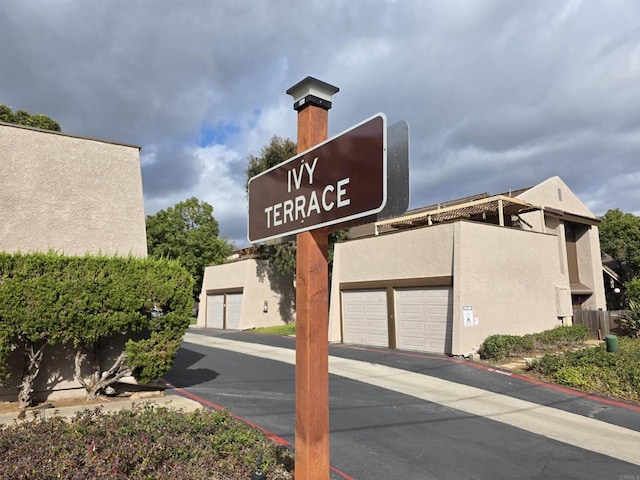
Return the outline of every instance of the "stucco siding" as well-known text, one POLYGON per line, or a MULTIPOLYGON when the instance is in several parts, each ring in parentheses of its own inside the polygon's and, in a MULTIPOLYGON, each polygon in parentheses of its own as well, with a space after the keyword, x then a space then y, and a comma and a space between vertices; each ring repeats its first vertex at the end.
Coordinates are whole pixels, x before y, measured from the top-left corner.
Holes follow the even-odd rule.
POLYGON ((592 226, 588 231, 584 239, 577 244, 578 252, 580 279, 587 285, 592 288, 593 292, 592 296, 587 299, 582 308, 596 310, 601 309, 606 310, 606 298, 604 288, 603 272, 602 261, 600 253, 599 230, 597 226, 592 226))
POLYGON ((329 341, 341 341, 341 314, 340 285, 344 283, 376 281, 451 276, 453 272, 453 224, 443 224, 430 227, 410 230, 404 232, 365 238, 336 244, 334 251, 334 266, 330 296, 329 341))
POLYGON ((242 260, 215 266, 206 267, 202 287, 197 322, 198 327, 206 327, 206 297, 208 293, 222 294, 232 291, 242 291, 242 305, 239 329, 246 329, 254 327, 281 325, 294 320, 295 316, 293 301, 295 296, 293 285, 289 285, 282 278, 271 278, 267 272, 267 265, 265 261, 253 259, 242 260))
POLYGON ((368 282, 443 277, 453 277, 453 320, 451 353, 455 355, 468 353, 479 346, 487 336, 498 333, 523 334, 542 331, 560 325, 560 313, 571 309, 569 297, 558 298, 557 288, 568 288, 568 279, 560 270, 559 244, 555 235, 532 232, 467 221, 450 223, 347 242, 336 245, 330 307, 329 334, 332 341, 341 341, 340 286, 368 282), (473 307, 473 326, 463 326, 463 306, 473 307))
POLYGON ((0 210, 3 214, 0 229, 0 249, 10 252, 46 251, 51 249, 69 255, 95 253, 147 256, 146 236, 139 149, 135 147, 0 124, 0 177, 2 181, 0 192, 0 210))
POLYGON ((556 236, 470 222, 456 222, 456 246, 454 255, 455 271, 454 277, 453 354, 465 354, 480 346, 483 340, 490 335, 500 333, 518 335, 540 331, 560 325, 556 303, 556 286, 568 286, 567 280, 559 271, 556 236), (463 306, 471 306, 477 325, 463 326, 463 306))
POLYGON ((587 207, 571 190, 559 177, 555 176, 550 178, 520 194, 518 198, 535 205, 554 208, 567 212, 587 217, 596 218, 594 214, 587 207))

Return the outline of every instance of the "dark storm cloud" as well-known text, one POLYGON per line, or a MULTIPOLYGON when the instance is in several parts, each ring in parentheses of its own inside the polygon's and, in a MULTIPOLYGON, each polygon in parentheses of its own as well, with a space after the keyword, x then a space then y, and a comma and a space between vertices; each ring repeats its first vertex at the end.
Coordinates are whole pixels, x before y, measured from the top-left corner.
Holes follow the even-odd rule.
POLYGON ((151 199, 157 197, 166 197, 176 193, 187 193, 198 183, 200 171, 200 161, 187 149, 180 147, 159 147, 150 152, 143 153, 142 170, 143 190, 146 197, 151 199))

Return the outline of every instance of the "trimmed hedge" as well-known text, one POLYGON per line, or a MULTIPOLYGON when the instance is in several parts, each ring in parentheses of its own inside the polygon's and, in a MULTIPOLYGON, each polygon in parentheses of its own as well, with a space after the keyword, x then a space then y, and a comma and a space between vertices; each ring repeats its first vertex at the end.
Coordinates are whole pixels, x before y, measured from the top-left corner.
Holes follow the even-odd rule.
POLYGON ((193 280, 190 274, 176 262, 162 259, 95 256, 65 256, 54 253, 12 254, 0 253, 0 376, 6 381, 10 371, 7 359, 11 349, 20 348, 25 352, 25 365, 19 387, 19 402, 22 407, 30 406, 34 382, 43 361, 47 360, 44 351, 51 345, 70 344, 75 352, 74 362, 70 366, 76 378, 86 389, 89 397, 96 396, 124 376, 133 374, 143 382, 151 381, 170 369, 184 333, 189 324, 192 301, 191 293, 193 280), (105 366, 105 353, 116 357, 113 364, 105 366), (117 340, 122 337, 130 339, 125 343, 117 340))
POLYGON ((589 338, 589 332, 588 327, 581 325, 575 325, 573 326, 560 326, 553 329, 533 334, 528 334, 523 336, 507 335, 494 335, 487 337, 480 347, 478 353, 482 359, 498 361, 510 357, 516 357, 526 355, 538 351, 552 350, 581 344, 589 338))

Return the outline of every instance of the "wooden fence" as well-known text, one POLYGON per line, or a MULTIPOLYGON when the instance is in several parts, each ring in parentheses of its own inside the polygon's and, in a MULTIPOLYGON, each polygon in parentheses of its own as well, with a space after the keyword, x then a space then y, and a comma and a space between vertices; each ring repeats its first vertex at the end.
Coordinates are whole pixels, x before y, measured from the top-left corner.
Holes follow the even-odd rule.
POLYGON ((598 310, 574 310, 573 325, 580 324, 587 326, 590 330, 590 338, 601 340, 607 335, 612 333, 617 335, 619 327, 617 320, 625 314, 625 310, 608 311, 598 310))

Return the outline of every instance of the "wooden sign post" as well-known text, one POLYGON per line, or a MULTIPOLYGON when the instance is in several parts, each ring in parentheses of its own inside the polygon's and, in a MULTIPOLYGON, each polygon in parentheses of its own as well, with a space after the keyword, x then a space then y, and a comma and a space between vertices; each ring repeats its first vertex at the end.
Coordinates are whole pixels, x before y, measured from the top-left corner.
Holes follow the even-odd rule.
MULTIPOLYGON (((330 472, 329 451, 329 402, 328 379, 328 235, 327 226, 297 234, 296 299, 296 366, 295 377, 296 399, 295 448, 295 477, 299 480, 328 480, 330 472)), ((312 78, 308 77, 286 91, 294 97, 294 108, 298 113, 297 136, 298 154, 327 139, 328 134, 328 111, 331 107, 331 96, 338 92, 338 88, 312 78)))
POLYGON ((386 116, 380 113, 328 140, 328 113, 333 95, 338 92, 338 88, 309 76, 286 91, 294 97, 294 109, 298 112, 297 141, 298 155, 251 178, 248 184, 249 215, 248 220, 248 239, 252 243, 272 240, 297 234, 296 298, 296 384, 295 475, 297 480, 328 480, 330 471, 329 454, 328 331, 328 228, 339 228, 357 221, 369 221, 384 210, 387 200, 387 137, 386 116))

